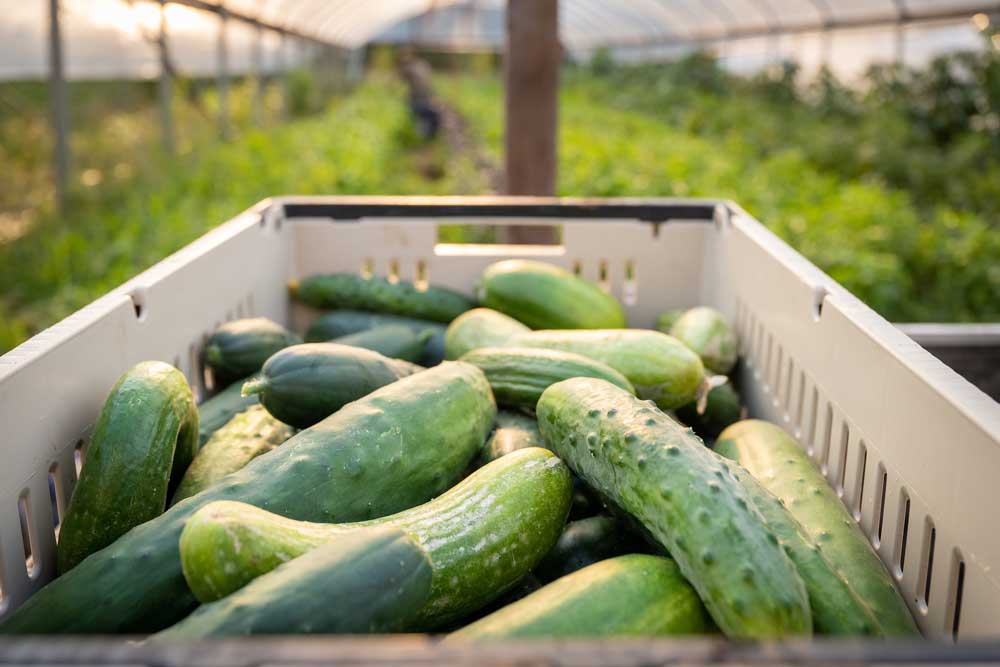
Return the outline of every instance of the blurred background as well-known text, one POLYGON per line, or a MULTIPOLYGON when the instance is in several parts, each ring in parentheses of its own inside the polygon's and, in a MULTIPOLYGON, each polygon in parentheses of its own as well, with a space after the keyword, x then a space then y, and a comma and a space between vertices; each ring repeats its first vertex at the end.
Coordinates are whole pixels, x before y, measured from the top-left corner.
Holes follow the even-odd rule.
MULTIPOLYGON (((567 196, 699 196, 732 198, 888 319, 895 322, 978 323, 971 364, 997 372, 1000 316, 1000 3, 960 0, 230 0, 0 0, 0 310, 0 352, 6 351, 266 196, 277 194, 555 194, 567 196)), ((536 241, 448 227, 442 241, 536 241)))

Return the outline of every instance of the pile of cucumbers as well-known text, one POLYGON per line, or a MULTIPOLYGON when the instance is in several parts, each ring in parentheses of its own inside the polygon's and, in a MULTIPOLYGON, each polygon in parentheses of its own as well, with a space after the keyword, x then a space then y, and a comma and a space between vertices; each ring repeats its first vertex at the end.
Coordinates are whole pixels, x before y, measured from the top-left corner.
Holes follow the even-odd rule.
POLYGON ((876 553, 806 453, 780 427, 744 417, 739 395, 728 378, 739 361, 736 333, 721 313, 705 306, 663 313, 654 329, 627 328, 623 305, 597 286, 553 265, 511 259, 487 267, 473 298, 448 288, 342 274, 310 276, 289 285, 291 298, 320 311, 302 337, 269 320, 257 317, 224 324, 207 341, 203 359, 219 391, 198 406, 183 375, 166 363, 147 361, 125 372, 111 390, 97 421, 74 494, 59 528, 56 578, 0 623, 1 634, 139 634, 146 641, 257 634, 430 632, 453 642, 520 637, 590 637, 710 635, 755 639, 832 635, 891 637, 919 635, 913 618, 876 553))

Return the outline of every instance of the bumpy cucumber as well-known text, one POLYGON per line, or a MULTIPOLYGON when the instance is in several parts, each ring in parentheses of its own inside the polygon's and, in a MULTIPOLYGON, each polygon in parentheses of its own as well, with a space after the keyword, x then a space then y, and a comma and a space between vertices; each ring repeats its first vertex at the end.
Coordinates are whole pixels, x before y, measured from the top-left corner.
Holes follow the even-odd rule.
POLYGON ((599 637, 677 635, 692 635, 712 632, 713 624, 696 592, 684 578, 676 563, 669 559, 653 555, 631 554, 602 561, 563 577, 520 600, 448 636, 447 641, 534 637, 599 637))
POLYGON ((479 464, 484 465, 514 451, 531 447, 546 447, 536 421, 533 417, 520 413, 501 410, 497 412, 496 427, 486 444, 479 458, 479 464))
POLYGON ((602 560, 612 557, 646 550, 642 544, 630 534, 618 520, 609 516, 593 516, 568 523, 556 544, 534 570, 534 574, 543 582, 550 582, 602 560))
POLYGON ((61 527, 56 552, 58 569, 62 574, 70 570, 92 553, 102 549, 136 526, 163 514, 171 484, 176 485, 198 450, 198 414, 191 391, 183 375, 172 366, 161 362, 143 362, 123 374, 110 391, 96 424, 86 459, 61 527))
POLYGON ((233 417, 259 402, 256 396, 242 396, 242 387, 245 382, 254 378, 251 376, 235 382, 198 406, 199 416, 199 446, 203 446, 215 432, 229 422, 233 417))
POLYGON ((778 426, 760 420, 745 420, 724 430, 715 444, 719 453, 739 461, 765 488, 780 499, 791 514, 819 546, 823 555, 873 611, 884 634, 888 636, 917 635, 918 631, 908 608, 894 585, 891 577, 866 538, 831 487, 804 450, 778 426))
POLYGON ((308 305, 322 309, 349 308, 383 312, 447 323, 474 306, 473 300, 460 293, 444 287, 430 286, 420 290, 412 283, 405 281, 392 282, 380 277, 365 278, 357 274, 339 273, 324 275, 314 275, 289 284, 290 291, 294 298, 308 305))
POLYGON ((670 334, 695 351, 701 358, 706 368, 715 373, 724 375, 728 374, 736 364, 738 354, 736 333, 722 314, 716 310, 708 307, 696 307, 685 312, 671 327, 670 334))
POLYGON ((871 610, 854 592, 847 583, 826 560, 819 548, 794 517, 789 513, 780 500, 766 490, 745 469, 734 467, 733 471, 748 491, 754 503, 796 567, 805 584, 809 597, 815 633, 829 635, 881 635, 878 621, 871 610))
POLYGON ((359 531, 323 545, 281 566, 228 597, 202 606, 184 620, 154 636, 153 641, 190 639, 226 636, 290 634, 348 634, 399 632, 408 630, 426 602, 431 587, 432 571, 426 552, 400 529, 384 526, 359 531))
POLYGON ((659 315, 655 328, 661 332, 669 334, 672 327, 676 322, 686 311, 683 309, 673 309, 664 312, 659 315))
POLYGON ((325 342, 344 336, 382 326, 399 325, 406 326, 417 333, 430 330, 434 333, 425 345, 424 354, 419 362, 426 366, 436 365, 444 359, 444 342, 446 326, 438 322, 390 314, 344 309, 340 309, 324 314, 315 320, 306 332, 305 342, 325 342))
POLYGON ((204 351, 204 361, 212 371, 217 384, 224 385, 256 373, 270 356, 281 349, 301 342, 300 338, 280 325, 266 318, 249 318, 228 322, 220 326, 207 341, 204 351))
POLYGON ((697 400, 675 409, 675 414, 680 421, 694 429, 696 433, 704 439, 715 439, 726 427, 740 420, 742 410, 740 397, 728 382, 710 390, 706 398, 704 413, 698 414, 697 400))
POLYGON ((273 416, 285 423, 301 428, 306 428, 324 419, 345 405, 403 377, 419 372, 422 368, 406 361, 391 359, 371 350, 335 343, 309 343, 290 347, 277 353, 268 359, 258 376, 243 386, 243 393, 250 395, 257 395, 261 403, 273 416))
POLYGON ((468 352, 461 359, 478 367, 485 373, 498 404, 505 407, 534 409, 541 394, 551 384, 574 377, 592 377, 606 380, 633 394, 635 389, 626 377, 616 370, 601 362, 582 355, 555 349, 500 347, 484 347, 468 352))
POLYGON ((354 530, 375 525, 393 525, 404 529, 428 552, 434 572, 431 592, 418 624, 421 629, 433 629, 483 606, 516 584, 556 542, 569 510, 571 483, 568 468, 548 450, 534 448, 516 451, 482 468, 433 501, 389 517, 355 524, 320 524, 292 520, 243 503, 221 502, 206 506, 189 519, 179 541, 185 577, 196 597, 207 602, 228 594, 284 562, 354 530))
POLYGON ((477 348, 503 345, 512 336, 530 331, 529 327, 503 313, 487 308, 476 308, 460 315, 448 326, 445 337, 445 353, 447 359, 456 359, 477 348))
POLYGON ((182 575, 178 543, 185 522, 199 508, 215 500, 243 501, 295 519, 314 521, 357 521, 386 515, 420 504, 442 493, 458 480, 482 445, 495 417, 495 406, 486 378, 474 366, 454 361, 403 379, 351 404, 203 492, 174 506, 160 517, 139 526, 33 595, 0 626, 0 634, 89 633, 142 633, 162 629, 188 614, 197 604, 182 575))
POLYGON ((621 304, 597 285, 554 265, 530 260, 505 260, 489 266, 483 274, 478 291, 480 302, 485 306, 502 312, 534 329, 609 329, 626 327, 626 320, 621 304))
POLYGON ((567 351, 597 360, 618 371, 630 381, 641 398, 654 400, 661 409, 673 409, 694 400, 704 381, 704 369, 700 358, 677 339, 662 333, 649 330, 626 329, 621 330, 570 331, 564 330, 536 331, 516 336, 508 341, 508 347, 532 347, 567 351))
POLYGON ((253 459, 270 451, 283 443, 294 435, 295 429, 279 421, 269 414, 263 406, 255 405, 233 417, 227 424, 217 431, 197 454, 186 471, 172 498, 173 504, 209 488, 227 475, 241 469, 253 459))
POLYGON ((700 439, 648 402, 642 401, 604 380, 576 378, 553 385, 541 397, 537 410, 539 426, 547 443, 583 480, 636 519, 671 553, 685 576, 697 590, 716 623, 727 635, 738 638, 765 638, 810 633, 812 624, 804 583, 732 470, 732 464, 705 447, 700 439))
POLYGON ((404 325, 386 325, 355 333, 333 339, 331 342, 368 349, 393 359, 399 359, 411 362, 418 362, 423 358, 425 345, 433 335, 433 330, 415 331, 404 325))

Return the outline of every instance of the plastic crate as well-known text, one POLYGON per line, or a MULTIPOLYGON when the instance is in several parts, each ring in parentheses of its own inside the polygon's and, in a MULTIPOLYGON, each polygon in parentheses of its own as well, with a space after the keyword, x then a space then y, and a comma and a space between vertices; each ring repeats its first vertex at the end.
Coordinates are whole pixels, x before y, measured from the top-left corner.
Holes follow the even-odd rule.
MULTIPOLYGON (((0 590, 0 619, 53 577, 56 516, 67 506, 92 427, 108 390, 120 373, 141 360, 158 359, 177 365, 202 398, 213 390, 199 361, 203 340, 223 321, 251 315, 267 316, 301 330, 313 313, 288 301, 286 281, 317 272, 359 271, 439 284, 470 292, 484 267, 502 257, 534 257, 564 266, 602 284, 624 303, 631 326, 647 327, 664 309, 710 303, 728 315, 739 329, 742 360, 736 375, 751 414, 783 425, 813 456, 888 566, 927 638, 1000 638, 1000 542, 993 521, 1000 503, 1000 406, 860 302, 734 204, 707 200, 569 200, 518 198, 283 198, 268 200, 223 225, 77 313, 0 358, 0 590), (438 224, 562 224, 562 246, 468 246, 438 244, 438 224)), ((848 655, 890 658, 886 644, 847 642, 848 655)), ((25 644, 0 643, 0 655, 20 655, 29 646, 59 653, 59 643, 25 644)), ((935 652, 920 650, 905 655, 930 660, 935 652)))

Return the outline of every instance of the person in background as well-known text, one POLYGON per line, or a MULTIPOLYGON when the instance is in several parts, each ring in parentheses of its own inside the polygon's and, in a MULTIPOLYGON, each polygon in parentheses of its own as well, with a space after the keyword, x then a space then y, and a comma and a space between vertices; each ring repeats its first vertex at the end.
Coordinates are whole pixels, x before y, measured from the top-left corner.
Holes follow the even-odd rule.
POLYGON ((428 141, 436 137, 441 126, 441 113, 434 101, 431 84, 432 70, 428 63, 415 55, 411 48, 407 47, 400 51, 399 66, 399 74, 408 87, 410 110, 414 117, 418 134, 423 140, 428 141))

